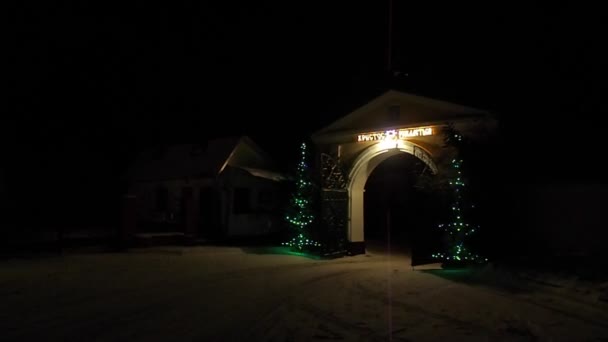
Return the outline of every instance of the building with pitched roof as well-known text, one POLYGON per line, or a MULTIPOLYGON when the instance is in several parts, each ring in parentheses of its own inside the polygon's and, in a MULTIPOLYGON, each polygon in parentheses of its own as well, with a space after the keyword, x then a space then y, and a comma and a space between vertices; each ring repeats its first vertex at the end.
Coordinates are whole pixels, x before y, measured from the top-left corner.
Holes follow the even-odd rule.
POLYGON ((278 230, 281 217, 281 210, 283 182, 286 178, 276 170, 274 161, 256 144, 247 136, 213 139, 205 145, 193 144, 173 145, 146 151, 137 158, 128 170, 129 194, 135 199, 137 215, 137 231, 162 232, 172 231, 183 232, 187 235, 206 238, 222 238, 256 236, 273 233, 278 230))

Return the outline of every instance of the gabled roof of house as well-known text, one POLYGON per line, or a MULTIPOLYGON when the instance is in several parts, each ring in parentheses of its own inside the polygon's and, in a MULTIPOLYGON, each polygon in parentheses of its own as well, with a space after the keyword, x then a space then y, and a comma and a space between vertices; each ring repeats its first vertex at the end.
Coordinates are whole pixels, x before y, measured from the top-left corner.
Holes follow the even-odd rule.
POLYGON ((247 136, 228 137, 211 140, 205 145, 197 144, 185 144, 165 146, 154 150, 148 150, 141 153, 128 169, 127 176, 130 181, 144 181, 189 178, 204 178, 217 176, 229 165, 234 167, 270 170, 274 169, 274 162, 264 151, 247 136))

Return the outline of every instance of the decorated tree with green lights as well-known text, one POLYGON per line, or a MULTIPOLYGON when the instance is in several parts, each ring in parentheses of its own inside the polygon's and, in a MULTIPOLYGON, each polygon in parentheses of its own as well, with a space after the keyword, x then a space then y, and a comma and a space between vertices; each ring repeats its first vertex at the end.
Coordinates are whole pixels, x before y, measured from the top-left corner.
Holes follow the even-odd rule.
POLYGON ((466 145, 464 138, 453 126, 449 125, 444 132, 445 136, 444 138, 445 146, 452 149, 454 154, 446 172, 447 176, 447 184, 451 205, 449 209, 448 222, 439 224, 438 228, 442 230, 445 244, 444 251, 433 254, 433 258, 443 261, 445 265, 462 265, 487 262, 487 258, 482 257, 471 250, 470 242, 472 236, 480 227, 472 222, 475 206, 471 202, 470 190, 467 188, 468 182, 465 177, 465 166, 462 155, 466 145))
POLYGON ((288 225, 290 237, 289 241, 282 244, 289 247, 293 250, 299 252, 311 251, 321 246, 320 243, 313 240, 311 231, 315 220, 315 213, 314 204, 316 192, 315 184, 312 180, 311 171, 307 162, 308 158, 306 143, 302 143, 300 147, 300 161, 297 166, 295 178, 295 186, 291 195, 290 202, 286 210, 284 219, 288 225))

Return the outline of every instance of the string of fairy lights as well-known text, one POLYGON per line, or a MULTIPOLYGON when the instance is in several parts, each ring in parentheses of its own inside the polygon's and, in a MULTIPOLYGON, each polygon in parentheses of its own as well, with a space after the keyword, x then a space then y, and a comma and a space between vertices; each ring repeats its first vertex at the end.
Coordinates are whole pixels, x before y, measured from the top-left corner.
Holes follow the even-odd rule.
MULTIPOLYGON (((467 238, 476 231, 479 227, 468 223, 465 219, 462 208, 464 204, 463 194, 465 190, 466 185, 463 179, 462 170, 463 159, 454 158, 451 162, 451 166, 453 169, 454 178, 448 182, 454 192, 454 201, 451 208, 451 222, 446 224, 441 224, 437 227, 443 230, 444 234, 447 234, 448 244, 446 252, 440 252, 432 254, 433 258, 447 261, 464 262, 484 262, 489 260, 481 256, 470 251, 465 245, 467 238)), ((462 141, 462 136, 457 133, 452 133, 452 140, 458 143, 462 141)))
POLYGON ((289 241, 281 243, 282 245, 287 246, 298 251, 303 251, 313 247, 319 247, 322 245, 309 237, 310 231, 309 227, 313 222, 315 218, 312 200, 314 195, 314 185, 310 178, 310 173, 306 162, 307 156, 306 144, 302 143, 300 147, 301 154, 301 158, 296 171, 296 187, 291 196, 290 205, 285 216, 285 220, 292 228, 291 230, 293 235, 289 241))

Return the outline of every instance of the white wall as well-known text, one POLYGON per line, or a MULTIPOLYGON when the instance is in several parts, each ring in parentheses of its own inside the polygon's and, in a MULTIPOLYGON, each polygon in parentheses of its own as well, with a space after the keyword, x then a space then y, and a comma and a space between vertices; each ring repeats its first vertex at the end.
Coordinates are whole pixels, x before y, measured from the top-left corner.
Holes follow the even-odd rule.
POLYGON ((262 178, 256 177, 243 170, 234 168, 229 168, 222 175, 222 183, 228 190, 229 197, 226 208, 230 212, 227 216, 228 221, 227 226, 227 232, 229 236, 250 236, 261 235, 276 232, 279 228, 279 221, 282 213, 280 209, 280 194, 279 190, 280 184, 276 182, 262 178), (234 214, 234 190, 239 187, 243 187, 251 189, 250 196, 250 201, 251 213, 234 214), (266 189, 275 193, 275 205, 265 206, 258 202, 260 192, 266 189))

